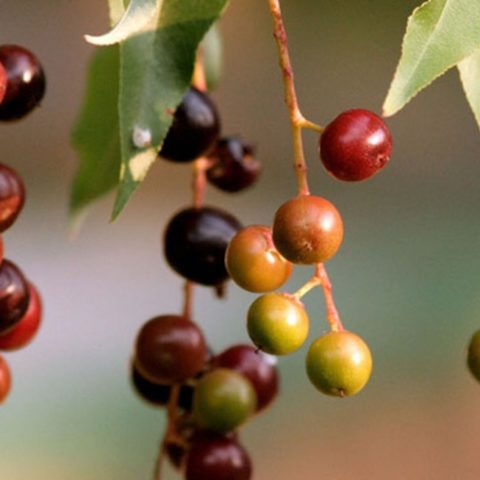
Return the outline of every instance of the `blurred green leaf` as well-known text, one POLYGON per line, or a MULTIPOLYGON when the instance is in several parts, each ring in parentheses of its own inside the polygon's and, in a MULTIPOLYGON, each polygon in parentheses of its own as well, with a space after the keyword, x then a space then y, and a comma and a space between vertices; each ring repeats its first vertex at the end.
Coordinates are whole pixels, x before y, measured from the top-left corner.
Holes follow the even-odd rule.
POLYGON ((461 80, 467 99, 472 109, 478 125, 480 126, 480 48, 476 52, 465 59, 458 64, 461 80))
POLYGON ((202 44, 203 60, 208 91, 216 88, 220 82, 222 74, 223 64, 223 55, 222 40, 218 24, 214 24, 207 33, 204 38, 202 44))
POLYGON ((473 53, 480 45, 480 1, 462 0, 429 0, 415 10, 408 20, 406 33, 403 40, 402 53, 399 63, 383 107, 385 117, 393 115, 407 104, 416 94, 449 69, 473 53))

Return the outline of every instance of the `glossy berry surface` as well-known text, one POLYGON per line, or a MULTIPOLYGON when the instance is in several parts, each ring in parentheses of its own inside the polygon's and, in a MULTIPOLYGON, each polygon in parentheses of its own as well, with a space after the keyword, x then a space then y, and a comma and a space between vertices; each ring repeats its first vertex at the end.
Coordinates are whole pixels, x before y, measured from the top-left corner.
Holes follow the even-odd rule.
POLYGON ((40 102, 44 95, 46 87, 46 81, 43 69, 35 55, 27 49, 17 45, 2 45, 0 48, 0 62, 3 66, 7 74, 7 86, 4 98, 0 106, 0 120, 14 120, 22 118, 33 110, 40 102))
POLYGON ((313 385, 322 392, 328 395, 343 397, 353 395, 359 392, 369 380, 372 368, 372 359, 370 351, 365 342, 356 334, 346 331, 333 331, 325 334, 315 340, 309 349, 306 360, 306 367, 308 376, 313 385))
POLYGON ((229 242, 225 258, 227 270, 234 282, 245 290, 260 293, 272 291, 281 287, 288 279, 292 271, 292 264, 279 253, 273 244, 271 228, 259 225, 253 225, 241 229, 229 242))
POLYGON ((20 269, 12 262, 4 259, 0 266, 0 335, 6 333, 14 327, 21 319, 27 310, 30 296, 28 283, 20 269))
POLYGON ((0 404, 4 402, 8 395, 10 391, 11 387, 11 374, 9 366, 6 360, 0 355, 0 404))
POLYGON ((0 164, 0 232, 3 232, 11 226, 15 221, 22 209, 25 201, 25 190, 23 182, 19 175, 11 168, 4 164, 0 164))
POLYGON ((284 355, 294 352, 302 346, 308 336, 309 328, 309 318, 301 302, 289 295, 281 293, 268 293, 257 298, 251 305, 247 314, 247 327, 249 336, 255 345, 264 352, 276 355, 284 355))
POLYGON ((179 106, 175 112, 173 122, 161 148, 160 156, 168 160, 179 162, 188 162, 207 154, 215 145, 218 139, 220 128, 220 120, 216 107, 208 95, 192 87, 187 93, 179 106))
POLYGON ((164 239, 164 252, 168 263, 177 273, 190 280, 205 285, 212 286, 219 285, 229 278, 225 265, 225 254, 229 241, 242 226, 235 217, 220 209, 210 207, 192 208, 183 209, 171 219, 166 228, 164 239))
POLYGON ((220 139, 215 148, 209 157, 214 163, 206 172, 207 179, 211 184, 224 191, 232 193, 238 192, 247 188, 254 183, 261 171, 261 164, 255 156, 254 148, 238 136, 231 136, 220 139))
POLYGON ((257 400, 257 411, 262 410, 270 404, 278 394, 279 384, 279 378, 276 366, 276 358, 262 352, 250 345, 235 345, 222 352, 213 359, 213 363, 214 367, 220 367, 232 369, 244 375, 251 383, 255 389, 257 400))
POLYGON ((28 345, 33 339, 37 333, 41 324, 42 312, 42 304, 40 296, 36 287, 29 283, 29 301, 27 310, 15 326, 6 333, 0 335, 0 350, 4 350, 8 351, 20 349, 28 345))
POLYGON ((334 256, 343 241, 343 221, 338 211, 332 203, 321 197, 310 195, 300 195, 285 202, 276 212, 273 225, 273 241, 278 250, 287 260, 297 264, 314 264, 323 262, 334 256))
POLYGON ((1 104, 4 98, 6 92, 7 80, 7 75, 5 69, 1 63, 0 64, 0 104, 1 104))
POLYGON ((193 409, 194 416, 200 426, 217 432, 228 432, 235 429, 246 421, 254 412, 256 408, 256 396, 254 388, 248 379, 239 373, 231 369, 219 368, 208 373, 200 379, 195 390, 193 409))
POLYGON ((472 375, 480 382, 480 329, 474 333, 471 339, 468 347, 467 356, 467 364, 472 375))
POLYGON ((202 332, 194 323, 180 316, 172 315, 164 315, 153 318, 143 325, 136 339, 135 354, 135 365, 141 375, 152 382, 165 384, 174 383, 182 383, 191 378, 201 371, 207 358, 207 350, 202 332))
POLYGON ((320 158, 328 172, 338 179, 346 181, 359 181, 369 178, 385 166, 390 157, 392 148, 392 139, 389 129, 381 118, 372 112, 361 109, 354 109, 342 113, 331 122, 325 129, 320 138, 320 158))
POLYGON ((250 480, 252 476, 252 465, 249 456, 245 450, 236 439, 223 436, 215 436, 211 435, 194 441, 187 455, 185 469, 185 476, 186 480, 250 480))

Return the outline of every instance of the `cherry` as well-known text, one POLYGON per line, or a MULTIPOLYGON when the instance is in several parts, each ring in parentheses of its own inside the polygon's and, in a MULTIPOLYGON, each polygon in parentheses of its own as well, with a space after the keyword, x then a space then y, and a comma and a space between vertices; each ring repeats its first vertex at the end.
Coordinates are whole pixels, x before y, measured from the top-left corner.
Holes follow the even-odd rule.
POLYGON ((288 279, 292 271, 292 264, 285 259, 277 250, 273 244, 271 228, 259 225, 253 225, 241 229, 229 242, 225 258, 227 270, 234 282, 244 289, 253 292, 261 293, 275 290, 283 285, 288 279))
POLYGON ((480 329, 473 334, 468 347, 467 356, 467 364, 472 375, 480 382, 480 329))
POLYGON ((8 395, 10 391, 11 387, 11 374, 9 366, 6 360, 0 355, 0 404, 4 402, 8 395))
POLYGON ((309 318, 301 302, 294 297, 284 293, 268 293, 257 298, 250 307, 247 314, 247 327, 250 338, 257 347, 263 351, 275 355, 284 355, 294 352, 302 346, 308 335, 309 327, 309 318))
POLYGON ((23 182, 21 178, 13 169, 6 165, 0 163, 0 232, 3 232, 11 226, 15 221, 22 209, 25 201, 25 190, 23 182))
POLYGON ((218 139, 220 128, 220 122, 218 113, 214 104, 208 95, 193 87, 192 86, 181 102, 174 115, 174 119, 165 139, 159 155, 165 159, 177 162, 188 162, 207 154, 214 146, 218 139))
POLYGON ((234 193, 245 189, 252 185, 256 180, 261 170, 261 163, 254 157, 255 152, 253 147, 238 136, 231 136, 220 139, 214 150, 208 157, 215 162, 206 172, 207 179, 211 184, 224 191, 234 193))
POLYGON ((369 178, 383 168, 389 160, 392 148, 392 139, 389 129, 381 118, 368 110, 354 109, 342 113, 327 126, 320 137, 320 157, 327 171, 340 180, 351 181, 359 181, 369 178))
POLYGON ((143 325, 137 337, 135 351, 135 365, 142 376, 154 383, 182 383, 193 377, 202 370, 208 354, 203 334, 197 325, 184 317, 173 315, 162 315, 152 319, 143 325))
POLYGON ((313 385, 322 392, 329 395, 342 397, 357 394, 365 385, 369 379, 372 367, 372 358, 369 348, 361 338, 352 332, 344 331, 331 331, 316 339, 310 347, 306 360, 306 367, 308 376, 313 385))
POLYGON ((247 378, 234 370, 223 368, 219 368, 208 373, 199 380, 194 395, 193 410, 194 416, 200 426, 218 432, 226 432, 234 430, 248 419, 254 412, 256 408, 256 396, 254 388, 247 378))
POLYGON ((7 82, 7 74, 2 64, 0 62, 0 104, 1 104, 4 98, 6 92, 7 82))
POLYGON ((170 221, 165 232, 164 251, 168 263, 177 273, 194 282, 210 286, 216 286, 227 280, 229 276, 225 266, 225 253, 229 241, 242 226, 236 218, 221 209, 210 207, 195 208, 191 207, 183 210, 176 214, 170 221))
POLYGON ((251 461, 246 451, 238 442, 235 438, 224 436, 204 436, 194 441, 186 457, 185 472, 185 480, 250 480, 252 475, 252 468, 251 461))
POLYGON ((341 216, 333 204, 321 197, 310 195, 300 195, 285 202, 276 212, 273 227, 273 241, 279 252, 289 261, 299 264, 314 264, 323 262, 334 256, 343 241, 343 224, 341 216))
POLYGON ((22 118, 33 110, 40 102, 44 95, 46 87, 46 82, 44 72, 37 58, 29 50, 17 45, 2 45, 0 48, 0 62, 3 66, 7 74, 7 87, 4 99, 0 106, 0 120, 14 120, 22 118))
POLYGON ((212 362, 213 366, 217 368, 221 367, 233 369, 246 377, 252 384, 256 392, 257 400, 257 412, 264 409, 271 403, 278 393, 279 381, 276 365, 276 358, 266 354, 249 345, 234 345, 224 351, 215 357, 212 362))
POLYGON ((0 350, 4 350, 9 351, 19 349, 29 344, 35 336, 40 326, 42 315, 42 304, 40 296, 37 289, 30 283, 29 286, 29 301, 27 310, 18 322, 6 333, 0 335, 0 350))

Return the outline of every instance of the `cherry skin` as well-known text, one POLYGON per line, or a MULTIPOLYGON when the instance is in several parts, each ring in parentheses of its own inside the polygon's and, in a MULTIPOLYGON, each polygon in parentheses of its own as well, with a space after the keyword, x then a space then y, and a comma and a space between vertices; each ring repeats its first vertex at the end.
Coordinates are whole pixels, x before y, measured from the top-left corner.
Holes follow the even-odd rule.
POLYGON ((137 336, 135 350, 135 366, 143 377, 152 382, 165 384, 176 383, 182 383, 193 377, 203 369, 208 353, 203 334, 197 325, 184 317, 173 315, 163 315, 154 318, 145 323, 137 336))
POLYGON ((356 334, 346 331, 333 331, 323 335, 315 340, 309 349, 306 360, 306 367, 308 376, 313 385, 322 392, 328 395, 343 397, 353 395, 359 392, 369 380, 372 368, 372 359, 370 351, 365 342, 356 334))
POLYGON ((4 98, 6 92, 7 82, 7 74, 2 64, 0 62, 0 104, 1 104, 4 98))
POLYGON ((234 282, 244 289, 253 292, 260 293, 272 291, 281 287, 288 279, 292 271, 292 264, 285 259, 277 250, 273 244, 271 228, 259 225, 253 225, 241 229, 229 242, 225 258, 227 270, 234 282))
POLYGON ((30 343, 38 332, 41 323, 42 315, 42 304, 40 296, 35 286, 30 283, 29 286, 29 292, 30 298, 26 312, 14 327, 6 333, 0 335, 0 350, 10 351, 19 349, 24 347, 30 343))
POLYGON ((338 179, 346 181, 359 181, 369 178, 385 166, 390 157, 392 148, 392 139, 389 129, 381 118, 372 112, 361 109, 354 109, 342 113, 327 126, 320 137, 320 158, 328 172, 338 179))
POLYGON ((467 356, 467 364, 470 371, 476 380, 480 382, 480 329, 473 334, 468 347, 467 356))
POLYGON ((32 111, 40 102, 44 95, 46 87, 46 79, 41 65, 33 53, 23 47, 16 45, 2 45, 0 48, 0 62, 3 66, 7 74, 7 86, 4 99, 0 105, 0 120, 8 121, 22 118, 32 111))
POLYGON ((9 366, 6 360, 0 355, 0 404, 4 402, 8 395, 10 391, 11 387, 11 374, 9 366))
POLYGON ((300 264, 315 264, 324 262, 335 255, 343 240, 343 224, 341 216, 333 204, 321 197, 310 195, 300 195, 285 202, 276 212, 273 225, 273 241, 280 254, 293 263, 300 264))
POLYGON ((309 330, 309 318, 301 302, 291 295, 280 293, 267 293, 257 298, 251 305, 247 314, 247 327, 249 336, 255 345, 262 351, 275 355, 283 355, 291 353, 299 349, 307 338, 309 330))
POLYGON ((0 233, 8 229, 15 221, 22 209, 25 201, 25 190, 23 182, 21 178, 13 169, 6 165, 0 163, 0 233))

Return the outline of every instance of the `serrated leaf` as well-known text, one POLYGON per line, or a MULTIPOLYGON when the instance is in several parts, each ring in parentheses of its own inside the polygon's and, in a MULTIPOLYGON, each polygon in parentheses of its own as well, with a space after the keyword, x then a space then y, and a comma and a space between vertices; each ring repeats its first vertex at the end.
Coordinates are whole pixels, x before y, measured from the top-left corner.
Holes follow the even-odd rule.
POLYGON ((197 48, 204 35, 226 7, 228 0, 209 0, 208 2, 195 0, 165 0, 158 19, 157 28, 129 38, 121 44, 120 98, 119 106, 122 161, 121 178, 112 217, 116 218, 155 160, 173 119, 173 113, 185 94, 190 85, 197 48))
POLYGON ((72 184, 70 200, 70 217, 73 223, 78 219, 80 214, 89 203, 113 189, 118 182, 121 160, 118 114, 119 54, 119 46, 112 46, 97 50, 91 58, 88 71, 85 99, 81 110, 76 120, 72 133, 72 144, 80 159, 80 163, 72 184))
MULTIPOLYGON (((127 38, 140 32, 157 16, 162 7, 163 0, 131 0, 125 12, 117 24, 107 33, 99 36, 85 35, 85 39, 90 43, 99 46, 112 45, 126 40, 127 38)), ((110 3, 110 12, 111 18, 115 18, 118 14, 120 5, 117 3, 110 3)))
POLYGON ((477 123, 480 128, 480 48, 478 50, 458 64, 458 67, 462 84, 468 101, 473 112, 477 123))
POLYGON ((383 107, 385 116, 391 116, 406 105, 416 94, 449 69, 473 53, 480 45, 480 2, 468 0, 429 0, 415 10, 408 20, 407 29, 403 41, 401 58, 396 71, 383 107))

